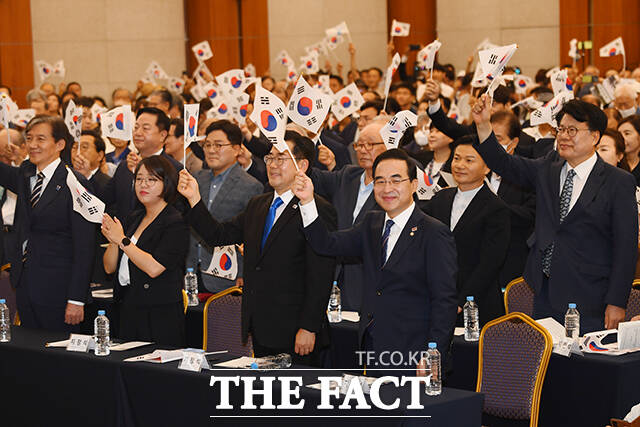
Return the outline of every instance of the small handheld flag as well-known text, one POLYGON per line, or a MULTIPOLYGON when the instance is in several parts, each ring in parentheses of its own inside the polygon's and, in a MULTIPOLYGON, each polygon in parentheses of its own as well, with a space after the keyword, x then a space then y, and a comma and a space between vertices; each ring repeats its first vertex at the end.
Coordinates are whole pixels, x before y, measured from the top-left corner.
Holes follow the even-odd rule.
POLYGON ((391 63, 387 69, 385 75, 385 91, 384 89, 385 98, 383 110, 386 110, 386 105, 390 87, 393 75, 398 68, 401 61, 400 55, 396 52, 392 59, 391 63))
POLYGON ((210 265, 204 273, 231 280, 235 280, 238 270, 238 266, 237 253, 235 245, 229 245, 227 246, 220 246, 214 248, 210 265))
POLYGON ((292 95, 288 103, 287 112, 287 116, 295 123, 316 134, 321 126, 329 111, 333 99, 308 85, 304 78, 300 77, 295 87, 292 95))
POLYGON ((393 20, 390 33, 391 37, 404 37, 409 36, 410 30, 410 24, 408 23, 398 21, 394 19, 393 20))
POLYGON ((359 110, 364 103, 364 100, 355 83, 352 83, 334 94, 333 98, 333 102, 331 106, 331 111, 338 121, 342 121, 346 117, 359 110))
POLYGON ((599 53, 600 57, 606 57, 619 55, 623 55, 623 70, 627 69, 626 68, 626 57, 624 45, 622 37, 618 37, 600 48, 599 53))
POLYGON ((132 141, 133 125, 133 114, 131 110, 131 106, 127 104, 113 109, 101 114, 101 123, 102 135, 106 137, 111 137, 126 141, 132 141))
POLYGON ((81 128, 82 119, 83 111, 82 107, 76 107, 76 106, 73 100, 69 100, 65 113, 64 121, 67 127, 75 142, 79 142, 82 129, 81 128))
POLYGON ((398 148, 399 142, 407 128, 417 126, 417 115, 409 110, 405 110, 397 113, 379 132, 382 137, 386 147, 388 149, 398 148))
POLYGON ((66 182, 72 198, 73 204, 73 210, 77 212, 88 221, 94 223, 101 223, 102 221, 105 209, 105 204, 98 198, 87 191, 80 183, 75 175, 70 168, 67 167, 67 177, 66 182))
POLYGON ((213 57, 212 50, 210 46, 208 41, 205 40, 192 46, 192 50, 198 62, 201 63, 213 57))
POLYGON ((186 147, 192 142, 197 140, 198 122, 200 104, 184 104, 184 140, 183 149, 184 151, 183 162, 186 168, 186 147))

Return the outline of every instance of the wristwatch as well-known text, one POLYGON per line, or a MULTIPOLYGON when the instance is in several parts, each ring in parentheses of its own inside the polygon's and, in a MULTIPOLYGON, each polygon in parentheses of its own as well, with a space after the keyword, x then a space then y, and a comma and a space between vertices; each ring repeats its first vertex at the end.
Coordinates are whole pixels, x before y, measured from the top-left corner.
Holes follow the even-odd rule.
POLYGON ((127 237, 125 236, 120 243, 119 246, 122 249, 130 244, 131 244, 131 240, 127 237))

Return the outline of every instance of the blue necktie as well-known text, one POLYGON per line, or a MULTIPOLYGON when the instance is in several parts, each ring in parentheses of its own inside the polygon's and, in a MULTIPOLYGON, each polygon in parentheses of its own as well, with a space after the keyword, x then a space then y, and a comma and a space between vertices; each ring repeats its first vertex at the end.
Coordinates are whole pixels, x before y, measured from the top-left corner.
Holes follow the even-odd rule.
POLYGON ((390 232, 391 228, 394 224, 393 220, 390 219, 386 221, 385 228, 384 232, 382 236, 382 241, 381 262, 381 266, 384 266, 386 262, 387 258, 387 249, 390 232))
MULTIPOLYGON (((573 179, 576 174, 575 170, 571 169, 568 173, 563 186, 560 197, 560 215, 559 219, 561 224, 563 222, 568 213, 573 189, 573 179)), ((553 241, 549 246, 546 247, 543 253, 542 266, 543 273, 548 277, 550 276, 550 270, 554 247, 553 241)))
POLYGON ((275 221, 276 210, 283 204, 282 198, 277 197, 273 202, 269 210, 267 215, 263 233, 261 244, 261 250, 263 249, 266 242, 268 236, 272 228, 275 221))

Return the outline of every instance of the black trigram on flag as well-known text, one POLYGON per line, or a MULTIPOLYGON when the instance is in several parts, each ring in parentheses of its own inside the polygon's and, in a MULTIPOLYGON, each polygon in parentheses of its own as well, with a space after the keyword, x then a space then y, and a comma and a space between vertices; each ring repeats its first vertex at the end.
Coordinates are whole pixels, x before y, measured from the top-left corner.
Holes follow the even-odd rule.
POLYGON ((277 109, 276 107, 275 113, 281 118, 279 119, 283 119, 284 115, 283 114, 283 110, 279 107, 277 109))
POLYGON ((411 127, 412 125, 409 119, 405 117, 403 121, 405 128, 411 127))
POLYGON ((90 202, 92 201, 92 197, 89 193, 85 192, 84 191, 81 195, 81 196, 86 202, 90 202))
POLYGON ((313 124, 317 123, 317 121, 316 117, 312 117, 308 119, 307 118, 307 123, 310 127, 313 124))
POLYGON ((489 64, 494 65, 496 64, 498 57, 496 54, 491 54, 488 62, 489 64))
POLYGON ((289 107, 287 108, 291 111, 293 111, 295 107, 295 102, 296 101, 292 100, 289 103, 289 107))
POLYGON ((277 138, 273 136, 268 136, 267 139, 268 139, 270 143, 275 144, 277 144, 277 138))
POLYGON ((315 103, 316 105, 316 109, 321 109, 325 108, 323 106, 322 99, 316 99, 315 103))
POLYGON ((270 104, 268 96, 262 96, 261 95, 260 100, 261 105, 268 105, 270 104))
POLYGON ((394 127, 397 121, 397 117, 394 116, 389 122, 390 123, 388 123, 390 127, 394 127))
POLYGON ((305 92, 305 87, 303 86, 299 86, 297 89, 297 94, 299 95, 305 92))
POLYGON ((88 208, 88 212, 93 215, 94 214, 98 213, 98 209, 94 206, 89 206, 88 208))

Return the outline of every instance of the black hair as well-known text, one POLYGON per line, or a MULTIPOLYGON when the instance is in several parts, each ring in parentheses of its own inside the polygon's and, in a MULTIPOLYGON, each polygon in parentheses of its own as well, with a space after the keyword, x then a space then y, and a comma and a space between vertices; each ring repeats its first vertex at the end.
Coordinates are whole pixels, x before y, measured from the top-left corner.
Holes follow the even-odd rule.
POLYGON ((66 164, 70 164, 70 155, 73 144, 73 139, 63 119, 58 116, 52 116, 44 114, 39 114, 32 118, 26 126, 24 133, 25 136, 37 125, 45 123, 49 125, 52 136, 55 142, 62 140, 65 142, 65 146, 60 153, 60 156, 66 164))
POLYGON ((205 133, 208 135, 212 132, 216 130, 220 130, 224 133, 231 144, 236 145, 240 145, 243 139, 242 132, 238 126, 228 120, 217 120, 208 125, 205 133))
POLYGON ((163 155, 152 155, 141 160, 136 167, 134 177, 136 177, 141 167, 144 166, 150 174, 162 180, 163 182, 163 189, 161 195, 167 203, 172 203, 175 199, 177 195, 176 189, 177 189, 178 174, 174 166, 163 155))
POLYGON ((388 97, 385 112, 390 115, 394 115, 402 110, 399 104, 395 99, 396 98, 388 97))
POLYGON ((170 109, 170 106, 171 108, 173 102, 173 98, 171 94, 171 92, 166 89, 157 89, 152 92, 149 96, 156 95, 160 96, 162 101, 168 103, 170 109))
POLYGON ((95 102, 93 98, 82 96, 77 98, 74 102, 75 102, 76 106, 91 108, 95 102))
POLYGON ((373 108, 375 109, 377 113, 376 115, 380 114, 383 108, 383 102, 379 100, 373 100, 375 101, 370 101, 366 102, 360 107, 360 111, 364 111, 364 110, 369 108, 373 108))
POLYGON ((627 123, 631 124, 635 129, 638 134, 640 135, 640 116, 634 114, 634 115, 629 116, 619 121, 618 125, 618 129, 622 124, 627 123))
POLYGON ((517 117, 510 111, 503 110, 492 114, 490 119, 491 123, 505 123, 508 128, 508 135, 510 139, 515 139, 513 138, 519 137, 521 130, 521 126, 519 121, 517 117))
POLYGON ((398 82, 400 83, 395 84, 394 90, 399 90, 397 89, 403 88, 409 90, 411 94, 415 96, 416 92, 414 87, 412 85, 405 81, 398 82))
POLYGON ((136 118, 140 117, 141 114, 150 114, 156 116, 156 125, 160 131, 168 131, 170 126, 170 118, 161 110, 157 108, 153 107, 143 107, 137 111, 136 118))
POLYGON ((558 124, 564 116, 566 114, 570 116, 579 122, 586 122, 590 131, 598 131, 600 138, 603 134, 607 127, 608 119, 605 113, 599 108, 592 104, 582 101, 573 99, 566 103, 555 118, 558 124))
POLYGON ((182 119, 175 118, 170 120, 170 126, 175 126, 174 132, 174 136, 176 137, 180 137, 184 135, 184 120, 182 119))
POLYGON ((107 105, 106 101, 101 97, 99 96, 93 96, 94 103, 97 102, 98 102, 104 107, 108 106, 107 105))
POLYGON ((333 74, 330 75, 330 79, 338 80, 337 81, 341 84, 339 85, 344 86, 344 82, 341 76, 333 74))
POLYGON ((376 71, 379 75, 379 77, 381 77, 383 76, 383 72, 380 68, 376 67, 372 67, 366 70, 368 72, 372 71, 376 71))
POLYGON ((294 146, 292 152, 293 156, 297 158, 301 157, 309 162, 309 165, 306 172, 308 176, 311 172, 311 167, 315 160, 316 156, 315 145, 310 139, 305 136, 303 136, 296 132, 295 131, 287 130, 284 136, 285 141, 289 141, 293 142, 294 146))
POLYGON ((506 105, 510 102, 511 98, 511 94, 513 93, 513 90, 511 90, 505 86, 501 85, 499 85, 495 90, 493 94, 493 100, 497 103, 503 104, 506 105))
POLYGON ((103 152, 103 154, 106 150, 106 145, 104 141, 100 135, 94 130, 83 130, 80 135, 87 135, 93 137, 94 142, 94 146, 97 152, 103 152))
POLYGON ((383 161, 392 159, 401 160, 405 161, 407 167, 407 171, 410 181, 417 179, 417 173, 415 165, 405 151, 400 149, 395 148, 386 151, 377 156, 374 161, 372 171, 374 177, 375 179, 375 175, 376 169, 379 163, 383 161))

